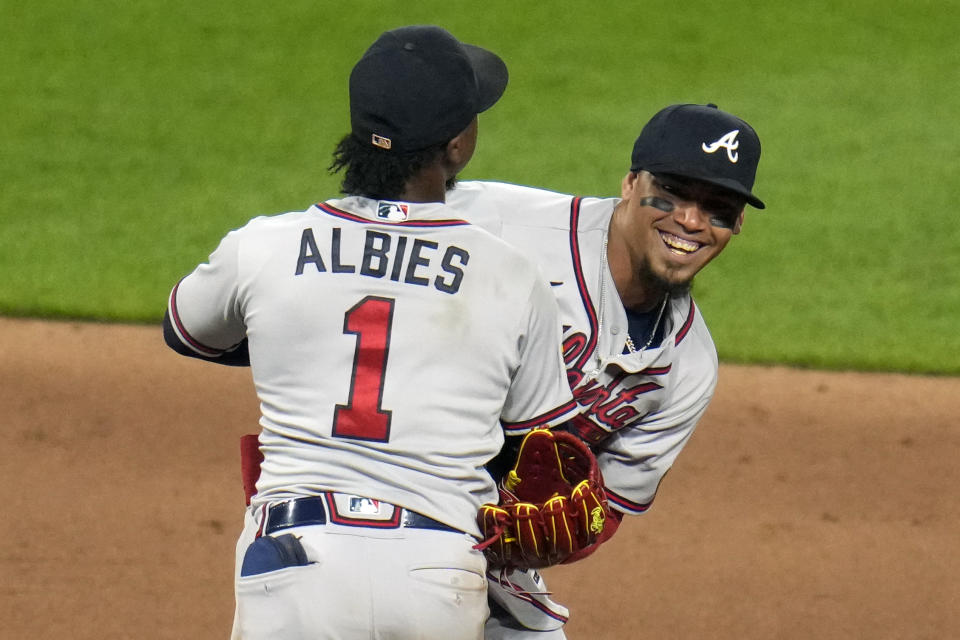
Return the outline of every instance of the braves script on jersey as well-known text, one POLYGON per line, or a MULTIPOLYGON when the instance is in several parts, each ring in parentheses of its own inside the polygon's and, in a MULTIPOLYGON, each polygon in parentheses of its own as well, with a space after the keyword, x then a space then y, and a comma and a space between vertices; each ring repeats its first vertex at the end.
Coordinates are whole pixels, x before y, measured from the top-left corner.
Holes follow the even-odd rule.
POLYGON ((446 205, 381 202, 356 196, 315 205, 306 211, 259 218, 228 234, 208 260, 179 283, 170 296, 169 312, 181 341, 208 358, 227 351, 247 337, 253 377, 262 408, 260 444, 265 457, 252 506, 328 491, 365 496, 408 508, 475 536, 479 533, 475 520, 479 504, 498 499, 495 485, 482 466, 502 447, 504 431, 522 433, 535 426, 551 426, 568 418, 575 407, 564 375, 556 303, 534 265, 516 249, 463 220, 446 205))
POLYGON ((564 332, 563 347, 568 376, 583 418, 577 421, 581 436, 598 447, 598 457, 611 506, 625 513, 642 513, 654 499, 660 481, 690 437, 715 390, 718 368, 715 346, 696 305, 689 295, 671 297, 665 311, 666 327, 662 340, 634 353, 626 352, 627 316, 604 258, 609 222, 618 198, 580 198, 533 188, 490 182, 463 182, 448 195, 448 202, 465 213, 469 221, 489 229, 534 259, 552 285, 560 306, 564 332))

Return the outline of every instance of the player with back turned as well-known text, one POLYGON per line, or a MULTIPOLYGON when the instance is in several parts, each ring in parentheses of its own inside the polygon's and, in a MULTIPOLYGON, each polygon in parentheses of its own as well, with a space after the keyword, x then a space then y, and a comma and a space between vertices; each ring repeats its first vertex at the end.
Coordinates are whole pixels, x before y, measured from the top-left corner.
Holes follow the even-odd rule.
MULTIPOLYGON (((623 515, 641 514, 650 507, 662 479, 691 436, 714 393, 718 372, 717 352, 703 318, 689 291, 694 276, 721 252, 743 225, 745 204, 765 208, 752 191, 760 155, 760 140, 750 124, 711 105, 681 104, 661 109, 644 127, 634 144, 629 171, 621 181, 621 198, 578 197, 522 186, 490 182, 461 182, 448 195, 447 202, 536 260, 554 289, 565 330, 563 343, 567 372, 580 413, 567 427, 592 446, 602 471, 610 512, 602 539, 609 539, 623 515)), ((489 574, 493 613, 486 638, 562 638, 568 610, 544 595, 546 588, 536 571, 489 574)))
POLYGON ((262 412, 259 445, 263 458, 238 550, 236 638, 481 638, 487 613, 485 564, 476 517, 481 503, 497 501, 497 488, 484 466, 501 448, 506 434, 554 426, 570 418, 575 407, 564 371, 557 305, 549 287, 526 256, 484 230, 464 222, 444 201, 446 190, 474 153, 478 114, 496 103, 508 82, 506 68, 496 54, 459 42, 441 28, 403 27, 382 34, 355 66, 350 77, 351 132, 335 150, 334 167, 344 170, 344 196, 300 211, 256 219, 226 235, 212 255, 173 289, 163 327, 167 343, 179 353, 224 364, 250 365, 262 412))

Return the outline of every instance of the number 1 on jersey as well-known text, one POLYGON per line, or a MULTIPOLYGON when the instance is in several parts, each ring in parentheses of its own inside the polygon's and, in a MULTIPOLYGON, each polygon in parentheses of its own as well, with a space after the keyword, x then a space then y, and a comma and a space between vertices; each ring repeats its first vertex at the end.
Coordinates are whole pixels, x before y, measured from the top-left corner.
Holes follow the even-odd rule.
POLYGON ((344 314, 344 333, 356 335, 357 339, 349 397, 346 405, 337 404, 335 409, 332 436, 386 442, 389 438, 391 411, 381 408, 394 305, 394 299, 367 296, 344 314))

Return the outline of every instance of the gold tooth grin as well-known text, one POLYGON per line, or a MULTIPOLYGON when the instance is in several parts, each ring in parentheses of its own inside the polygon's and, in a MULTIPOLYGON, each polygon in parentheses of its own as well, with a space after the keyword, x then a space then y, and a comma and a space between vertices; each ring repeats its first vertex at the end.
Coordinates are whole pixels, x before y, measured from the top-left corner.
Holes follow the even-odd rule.
POLYGON ((673 250, 677 252, 688 253, 694 252, 700 248, 700 244, 695 242, 686 240, 682 238, 661 231, 661 236, 665 244, 673 250))

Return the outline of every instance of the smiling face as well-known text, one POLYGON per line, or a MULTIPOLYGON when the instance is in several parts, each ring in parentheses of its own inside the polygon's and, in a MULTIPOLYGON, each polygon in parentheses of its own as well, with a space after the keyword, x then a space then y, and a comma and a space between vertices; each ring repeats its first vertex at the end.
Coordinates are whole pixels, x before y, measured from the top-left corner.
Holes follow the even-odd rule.
POLYGON ((627 174, 622 183, 622 200, 611 222, 610 243, 608 249, 610 266, 624 305, 641 310, 655 304, 665 291, 682 291, 689 288, 695 275, 725 248, 732 235, 739 232, 743 220, 744 198, 722 188, 697 180, 677 176, 655 175, 641 171, 627 174))

